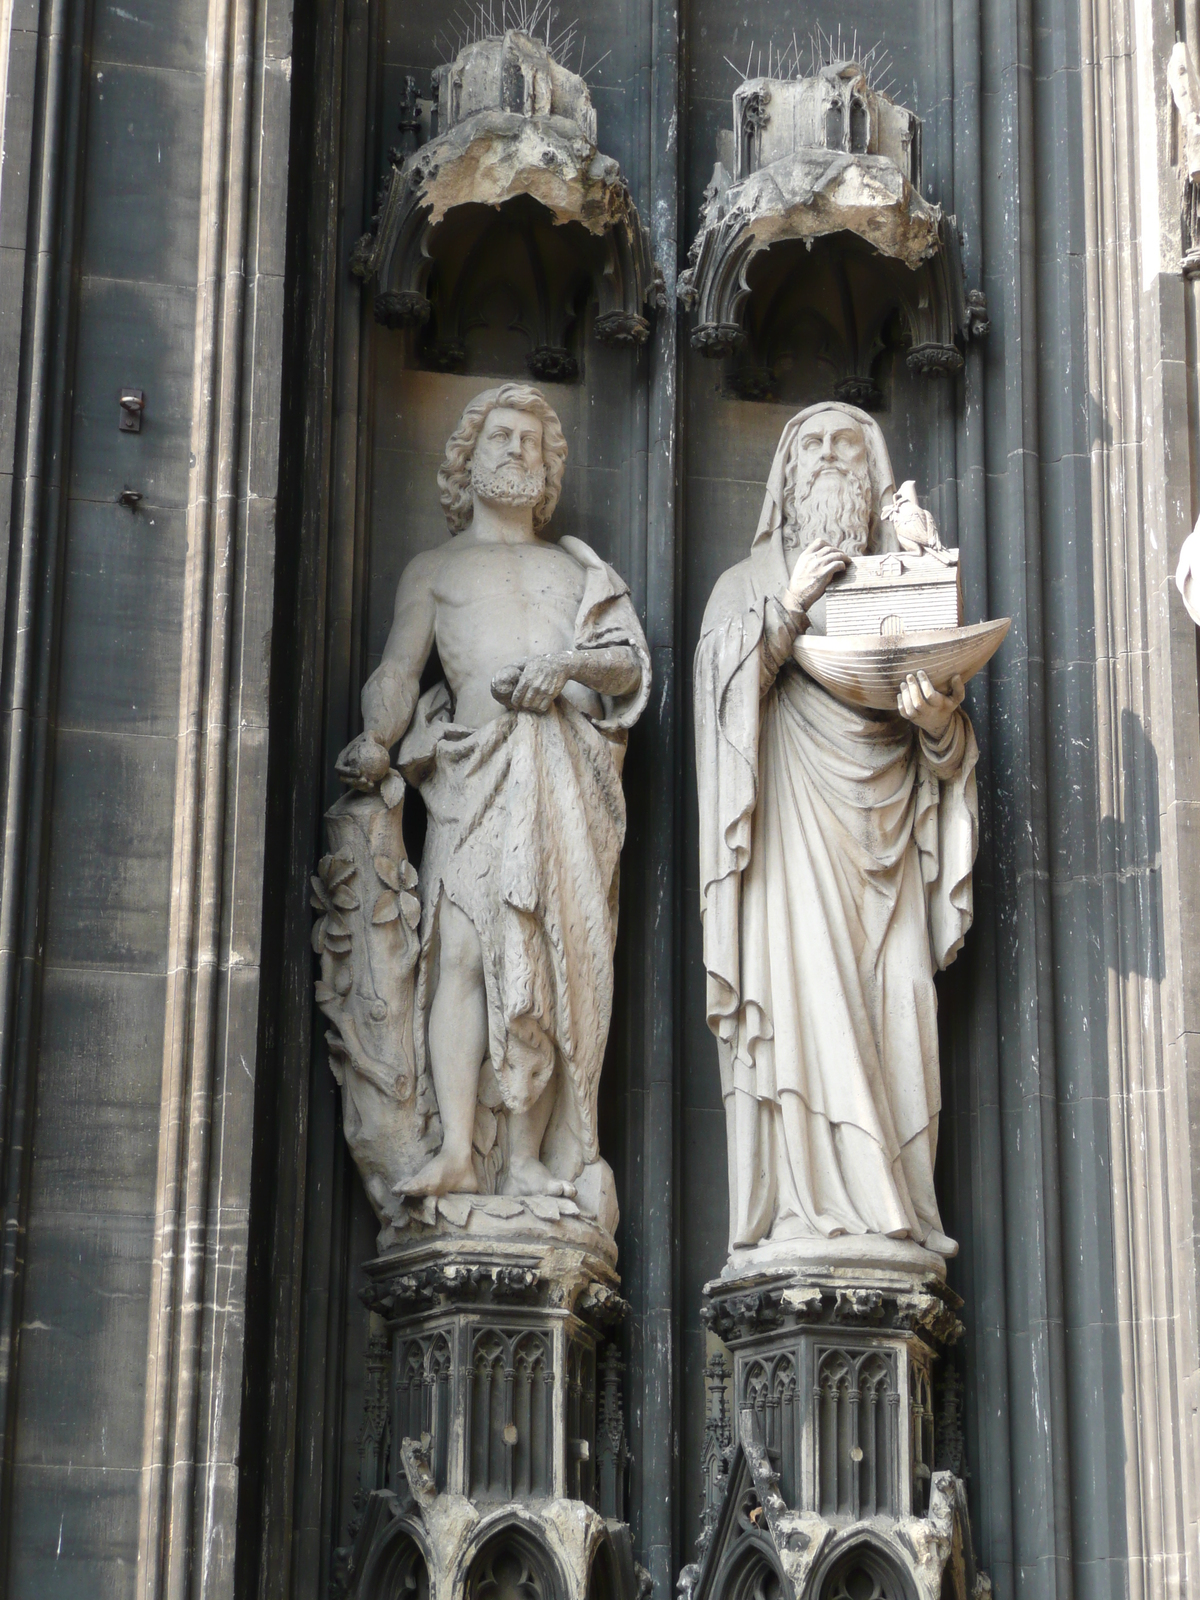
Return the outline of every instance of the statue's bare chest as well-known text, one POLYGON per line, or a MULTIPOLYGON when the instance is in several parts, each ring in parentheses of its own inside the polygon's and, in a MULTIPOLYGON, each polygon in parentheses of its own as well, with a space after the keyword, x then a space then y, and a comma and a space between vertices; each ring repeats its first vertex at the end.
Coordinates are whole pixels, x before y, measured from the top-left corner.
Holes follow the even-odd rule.
POLYGON ((573 625, 584 589, 584 574, 578 563, 558 548, 541 544, 532 546, 476 545, 451 553, 439 573, 433 589, 441 628, 453 619, 446 613, 469 612, 489 630, 523 614, 533 614, 573 625))

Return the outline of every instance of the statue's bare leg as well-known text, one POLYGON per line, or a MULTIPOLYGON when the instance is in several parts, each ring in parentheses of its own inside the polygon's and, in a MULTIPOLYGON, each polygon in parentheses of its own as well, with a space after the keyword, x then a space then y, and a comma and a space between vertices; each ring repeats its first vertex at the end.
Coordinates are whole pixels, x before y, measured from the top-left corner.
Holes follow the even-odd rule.
POLYGON ((472 1144, 480 1068, 487 1047, 488 1031, 482 955, 479 939, 471 920, 446 898, 439 912, 439 971, 429 1019, 428 1034, 430 1063, 443 1129, 442 1148, 401 1191, 412 1196, 478 1192, 479 1184, 472 1158, 472 1144))
POLYGON ((524 1113, 509 1112, 509 1155, 508 1166, 501 1187, 503 1193, 510 1195, 548 1195, 573 1198, 576 1192, 574 1185, 553 1176, 540 1159, 541 1145, 558 1089, 553 1077, 539 1099, 529 1111, 524 1113))

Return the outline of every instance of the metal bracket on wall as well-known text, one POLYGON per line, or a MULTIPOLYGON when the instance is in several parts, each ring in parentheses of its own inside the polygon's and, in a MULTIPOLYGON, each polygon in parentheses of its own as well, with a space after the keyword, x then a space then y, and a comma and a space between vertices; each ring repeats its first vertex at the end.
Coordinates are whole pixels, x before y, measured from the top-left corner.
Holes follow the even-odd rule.
POLYGON ((145 400, 144 391, 123 388, 120 394, 120 410, 119 431, 137 433, 141 431, 145 400))

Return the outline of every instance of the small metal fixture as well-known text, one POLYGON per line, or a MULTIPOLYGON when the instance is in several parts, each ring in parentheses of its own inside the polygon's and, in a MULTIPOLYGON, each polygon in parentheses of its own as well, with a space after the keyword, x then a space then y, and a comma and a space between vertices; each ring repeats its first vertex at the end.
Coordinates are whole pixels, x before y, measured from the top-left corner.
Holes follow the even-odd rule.
POLYGON ((137 433, 141 431, 145 400, 144 391, 123 388, 120 394, 120 404, 121 412, 118 431, 137 433))
POLYGON ((135 512, 143 497, 140 491, 125 487, 117 498, 117 503, 128 508, 135 512))

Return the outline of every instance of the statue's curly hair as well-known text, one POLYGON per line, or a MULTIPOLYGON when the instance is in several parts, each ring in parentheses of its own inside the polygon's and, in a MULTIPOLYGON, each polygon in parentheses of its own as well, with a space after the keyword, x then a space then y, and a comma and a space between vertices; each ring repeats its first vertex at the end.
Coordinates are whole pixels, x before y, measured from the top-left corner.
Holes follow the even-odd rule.
POLYGON ((559 499, 568 449, 558 416, 540 392, 530 385, 513 382, 480 393, 464 409, 458 426, 447 444, 445 458, 437 474, 441 501, 451 534, 461 533, 472 520, 471 463, 478 438, 489 413, 495 408, 512 408, 538 416, 543 428, 542 447, 546 478, 545 490, 533 508, 533 527, 538 532, 549 522, 559 499))

